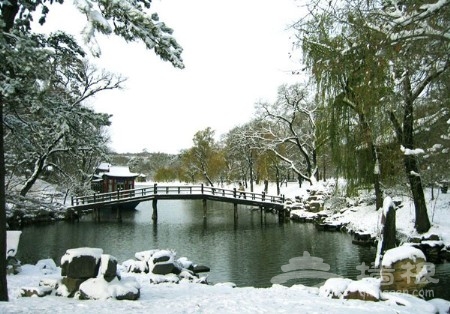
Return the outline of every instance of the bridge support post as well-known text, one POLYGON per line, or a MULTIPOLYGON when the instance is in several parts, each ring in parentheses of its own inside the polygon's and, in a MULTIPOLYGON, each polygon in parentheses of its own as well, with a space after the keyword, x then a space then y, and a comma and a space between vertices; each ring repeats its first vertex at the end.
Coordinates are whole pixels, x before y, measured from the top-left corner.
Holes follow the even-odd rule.
POLYGON ((206 199, 202 199, 203 211, 203 218, 206 219, 207 217, 207 201, 206 199))
POLYGON ((100 222, 100 209, 97 207, 98 208, 94 208, 93 211, 93 215, 94 221, 99 222, 100 222))
POLYGON ((121 213, 120 206, 117 206, 116 211, 117 211, 116 213, 116 217, 118 222, 122 222, 122 217, 121 213))
POLYGON ((238 208, 238 204, 236 203, 234 203, 234 221, 236 222, 238 219, 238 210, 237 210, 238 208))
POLYGON ((156 222, 158 218, 157 205, 157 199, 153 199, 152 204, 153 211, 152 218, 153 221, 156 222))

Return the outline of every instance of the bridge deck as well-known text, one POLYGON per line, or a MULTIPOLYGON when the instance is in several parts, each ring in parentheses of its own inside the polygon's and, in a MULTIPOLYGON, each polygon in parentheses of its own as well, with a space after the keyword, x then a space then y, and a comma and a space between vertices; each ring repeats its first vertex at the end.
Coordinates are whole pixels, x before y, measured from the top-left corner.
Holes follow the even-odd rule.
POLYGON ((156 184, 152 186, 130 190, 125 190, 107 193, 102 193, 78 197, 72 197, 71 208, 76 209, 88 209, 99 208, 107 206, 131 203, 137 203, 150 200, 182 200, 203 199, 247 205, 269 207, 279 210, 283 208, 284 202, 284 196, 272 196, 264 193, 242 192, 235 190, 225 189, 200 185, 184 186, 160 186, 156 184))

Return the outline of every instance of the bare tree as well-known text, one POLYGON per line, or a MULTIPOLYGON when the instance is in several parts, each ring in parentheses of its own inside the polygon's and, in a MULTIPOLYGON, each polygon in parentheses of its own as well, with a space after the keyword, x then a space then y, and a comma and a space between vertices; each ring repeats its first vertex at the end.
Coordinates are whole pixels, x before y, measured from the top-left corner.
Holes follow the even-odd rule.
POLYGON ((262 103, 257 104, 258 115, 261 122, 261 129, 255 130, 255 134, 263 145, 264 149, 271 151, 280 159, 284 162, 298 175, 300 179, 313 183, 317 180, 316 131, 315 115, 317 108, 316 104, 309 96, 307 87, 298 84, 290 86, 283 85, 279 88, 278 99, 274 104, 262 103))

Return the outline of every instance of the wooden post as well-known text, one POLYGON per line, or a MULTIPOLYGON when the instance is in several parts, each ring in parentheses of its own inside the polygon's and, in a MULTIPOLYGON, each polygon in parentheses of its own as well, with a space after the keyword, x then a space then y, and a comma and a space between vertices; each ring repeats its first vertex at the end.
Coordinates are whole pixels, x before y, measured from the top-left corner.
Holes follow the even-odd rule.
MULTIPOLYGON (((203 218, 206 219, 207 217, 207 201, 204 197, 204 199, 202 199, 203 209, 203 218)), ((202 187, 203 189, 203 184, 202 187)))
POLYGON ((152 219, 155 223, 156 222, 158 218, 157 205, 157 199, 155 198, 154 200, 153 198, 152 205, 153 210, 152 219))
POLYGON ((99 222, 100 222, 100 211, 98 207, 94 208, 93 211, 94 217, 94 221, 99 222))
POLYGON ((118 204, 116 211, 117 209, 117 218, 118 222, 122 222, 122 217, 120 207, 118 204))

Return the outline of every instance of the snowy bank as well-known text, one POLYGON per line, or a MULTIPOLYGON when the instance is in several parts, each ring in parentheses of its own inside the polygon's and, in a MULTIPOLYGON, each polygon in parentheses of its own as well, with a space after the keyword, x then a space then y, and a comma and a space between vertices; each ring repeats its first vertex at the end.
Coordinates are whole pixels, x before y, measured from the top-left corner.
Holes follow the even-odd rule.
MULTIPOLYGON (((0 313, 65 313, 69 312, 84 313, 145 313, 154 311, 176 313, 263 313, 286 312, 320 313, 447 313, 450 307, 450 302, 440 299, 425 301, 414 296, 398 293, 382 293, 376 280, 372 278, 356 281, 333 278, 326 282, 325 288, 308 287, 301 285, 295 285, 289 288, 279 285, 274 285, 270 288, 236 288, 230 283, 217 284, 213 286, 186 281, 181 281, 177 283, 151 283, 149 274, 126 272, 121 274, 122 281, 136 283, 140 286, 140 296, 138 300, 132 301, 99 298, 99 300, 81 300, 53 295, 29 298, 20 296, 23 286, 37 286, 43 279, 47 282, 60 280, 61 269, 41 267, 49 263, 40 263, 36 265, 23 265, 23 270, 20 274, 13 276, 8 276, 8 284, 10 301, 0 303, 0 313), (355 300, 347 296, 354 294, 373 295, 378 298, 378 302, 355 300), (334 296, 329 291, 337 292, 334 296)), ((98 279, 88 281, 88 288, 97 294, 107 292, 108 288, 104 281, 98 279)))

